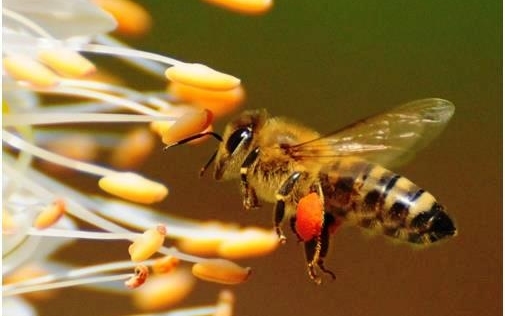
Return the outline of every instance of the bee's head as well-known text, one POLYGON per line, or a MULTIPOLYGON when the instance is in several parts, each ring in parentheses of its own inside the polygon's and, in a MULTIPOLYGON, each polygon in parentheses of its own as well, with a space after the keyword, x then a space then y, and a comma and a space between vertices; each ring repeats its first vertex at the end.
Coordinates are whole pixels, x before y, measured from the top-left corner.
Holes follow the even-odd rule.
POLYGON ((267 111, 263 109, 261 110, 251 110, 243 112, 239 117, 227 124, 224 131, 223 140, 219 145, 215 157, 215 161, 214 178, 217 180, 238 177, 241 165, 248 154, 255 146, 257 134, 265 122, 267 117, 267 111))
POLYGON ((222 137, 214 132, 205 132, 190 136, 166 147, 165 149, 186 143, 192 140, 200 138, 207 135, 213 136, 221 142, 217 149, 206 164, 200 171, 200 177, 214 160, 215 162, 214 178, 218 180, 238 177, 241 165, 248 154, 254 147, 256 142, 256 136, 259 130, 263 127, 268 115, 265 109, 259 110, 249 110, 244 112, 234 120, 227 124, 224 133, 222 137))

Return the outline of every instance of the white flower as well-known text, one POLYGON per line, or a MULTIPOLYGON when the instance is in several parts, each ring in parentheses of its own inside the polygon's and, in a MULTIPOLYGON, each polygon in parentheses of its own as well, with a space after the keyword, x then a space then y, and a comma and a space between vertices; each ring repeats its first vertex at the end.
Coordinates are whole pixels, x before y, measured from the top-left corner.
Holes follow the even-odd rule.
MULTIPOLYGON (((205 262, 203 258, 181 252, 177 248, 164 246, 165 237, 177 241, 189 251, 215 256, 232 257, 263 254, 276 248, 270 231, 255 230, 254 253, 246 253, 251 238, 244 238, 244 229, 220 224, 205 224, 158 215, 150 208, 119 200, 113 197, 101 198, 85 194, 53 177, 55 173, 76 177, 97 177, 100 188, 113 195, 141 204, 150 204, 164 199, 168 192, 164 184, 146 178, 130 170, 140 165, 156 146, 155 132, 169 145, 185 137, 209 128, 210 112, 201 108, 203 104, 212 104, 218 111, 223 103, 231 110, 243 97, 239 79, 198 64, 189 64, 164 56, 132 49, 106 34, 117 26, 114 18, 91 2, 83 0, 62 0, 33 1, 3 0, 3 86, 3 184, 2 188, 3 204, 3 272, 5 284, 1 287, 4 300, 3 315, 34 315, 34 310, 19 295, 44 293, 57 288, 84 285, 98 289, 111 289, 123 295, 132 295, 131 287, 141 286, 147 276, 145 270, 172 271, 179 260, 191 263, 205 262), (117 57, 164 80, 175 80, 179 86, 199 93, 194 106, 180 106, 173 104, 184 99, 185 93, 141 92, 110 80, 95 79, 92 74, 101 72, 90 59, 95 54, 117 57), (76 267, 64 261, 56 260, 50 255, 62 246, 77 247, 80 239, 103 241, 132 241, 142 253, 142 269, 125 254, 125 258, 116 262, 103 262, 92 266, 76 267), (110 123, 126 123, 137 125, 127 136, 108 129, 110 123), (102 124, 103 128, 93 129, 76 128, 78 123, 102 124), (82 230, 75 220, 96 227, 95 231, 82 230), (111 152, 110 162, 101 160, 97 152, 111 152), (257 237, 265 239, 265 246, 258 247, 257 237), (144 259, 153 253, 159 254, 157 259, 144 259), (150 235, 158 238, 153 245, 150 235), (148 247, 149 251, 144 253, 142 247, 148 247), (176 258, 172 260, 159 261, 164 258, 176 258)), ((194 285, 193 276, 186 270, 179 268, 173 277, 153 276, 146 280, 163 278, 164 288, 148 288, 147 297, 162 297, 143 308, 165 308, 174 303, 155 291, 172 291, 173 297, 185 298, 194 285), (181 287, 180 280, 185 280, 186 287, 181 287)), ((207 279, 228 282, 242 282, 249 271, 226 261, 205 270, 207 279), (215 269, 219 270, 219 277, 212 277, 215 269)), ((179 314, 210 315, 218 310, 231 311, 230 293, 221 295, 217 304, 184 311, 179 314)))

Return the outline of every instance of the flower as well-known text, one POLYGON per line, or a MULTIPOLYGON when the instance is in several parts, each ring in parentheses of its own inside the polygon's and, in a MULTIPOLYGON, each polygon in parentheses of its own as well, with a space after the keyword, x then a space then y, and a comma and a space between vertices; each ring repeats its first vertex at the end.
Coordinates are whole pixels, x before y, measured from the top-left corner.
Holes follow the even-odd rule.
MULTIPOLYGON (((107 34, 117 28, 122 32, 132 32, 137 36, 147 30, 147 26, 132 31, 132 21, 122 16, 121 4, 139 12, 130 16, 151 25, 142 8, 126 0, 88 2, 84 0, 51 0, 40 2, 9 0, 3 2, 3 151, 3 266, 4 284, 2 288, 4 314, 31 315, 36 313, 27 298, 44 300, 44 294, 65 295, 53 292, 59 288, 85 285, 97 290, 112 289, 120 295, 132 296, 139 309, 165 309, 189 295, 196 281, 187 266, 194 265, 198 277, 217 282, 240 283, 249 277, 249 268, 243 268, 226 259, 262 255, 276 249, 272 231, 255 228, 253 241, 249 230, 219 223, 202 223, 159 214, 149 205, 164 199, 169 192, 164 183, 149 179, 134 171, 149 155, 156 146, 155 133, 168 145, 188 136, 210 129, 214 111, 221 115, 233 110, 243 99, 243 91, 238 78, 199 64, 187 63, 164 56, 130 48, 107 34), (120 58, 164 81, 171 80, 186 92, 138 91, 121 84, 121 80, 97 67, 91 58, 97 54, 120 58), (78 247, 80 240, 107 241, 119 248, 125 241, 132 242, 129 255, 126 246, 122 260, 100 262, 87 266, 79 266, 51 256, 60 247, 78 247), (94 177, 98 179, 96 187, 110 194, 103 197, 86 194, 58 179, 57 174, 79 178, 94 177), (128 123, 140 126, 125 135, 108 129, 111 123, 128 123), (205 253, 205 258, 164 245, 174 241, 188 252, 205 253), (76 124, 91 123, 102 127, 75 130, 76 124), (109 152, 111 157, 108 163, 101 158, 103 152, 109 152), (187 89, 198 91, 196 98, 187 89), (143 297, 157 298, 151 302, 143 297), (210 104, 211 111, 205 109, 210 104)), ((231 315, 233 299, 230 292, 223 292, 216 304, 181 311, 181 316, 187 313, 231 315)))

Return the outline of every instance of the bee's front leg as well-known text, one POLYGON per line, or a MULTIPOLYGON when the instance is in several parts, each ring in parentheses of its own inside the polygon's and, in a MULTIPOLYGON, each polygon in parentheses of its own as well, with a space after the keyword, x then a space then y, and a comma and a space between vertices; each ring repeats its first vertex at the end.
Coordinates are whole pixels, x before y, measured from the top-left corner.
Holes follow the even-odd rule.
POLYGON ((278 236, 281 243, 285 243, 286 239, 280 226, 284 218, 285 212, 285 204, 287 199, 291 194, 295 185, 304 173, 296 171, 291 174, 284 182, 281 186, 276 195, 276 202, 274 212, 274 228, 278 236))
POLYGON ((240 169, 241 188, 242 192, 243 200, 243 205, 246 210, 257 208, 260 206, 255 190, 251 187, 249 185, 247 177, 248 176, 249 168, 256 160, 259 154, 259 148, 257 147, 247 155, 240 169))

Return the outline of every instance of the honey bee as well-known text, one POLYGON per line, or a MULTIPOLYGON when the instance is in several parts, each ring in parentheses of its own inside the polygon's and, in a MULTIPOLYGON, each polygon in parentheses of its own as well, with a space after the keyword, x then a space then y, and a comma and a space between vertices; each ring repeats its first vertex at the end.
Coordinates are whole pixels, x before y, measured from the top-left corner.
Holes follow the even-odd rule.
POLYGON ((330 234, 341 222, 349 222, 365 228, 373 229, 391 237, 417 244, 426 245, 457 234, 455 226, 442 205, 437 202, 433 195, 422 189, 409 180, 387 169, 405 163, 418 151, 440 134, 454 113, 454 104, 443 99, 431 98, 410 102, 384 113, 367 118, 325 135, 281 117, 270 117, 265 110, 247 110, 227 125, 217 150, 202 170, 201 174, 214 161, 214 178, 218 180, 239 179, 243 198, 243 205, 246 210, 257 208, 260 200, 274 204, 274 228, 281 242, 287 240, 280 226, 285 218, 289 219, 291 229, 304 244, 308 275, 317 283, 321 282, 317 269, 335 278, 334 274, 323 264, 328 251, 330 234), (297 216, 304 215, 297 208, 299 201, 312 194, 316 194, 322 204, 319 228, 314 236, 302 237, 297 224, 297 216))

